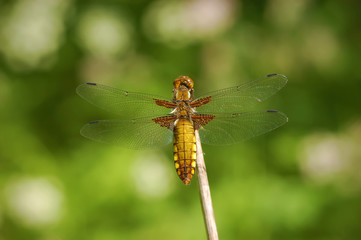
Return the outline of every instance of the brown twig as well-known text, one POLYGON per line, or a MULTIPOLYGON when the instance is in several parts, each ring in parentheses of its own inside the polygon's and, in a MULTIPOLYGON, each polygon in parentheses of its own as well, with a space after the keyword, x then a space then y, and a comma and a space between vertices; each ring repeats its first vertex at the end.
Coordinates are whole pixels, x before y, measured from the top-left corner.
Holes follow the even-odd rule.
POLYGON ((209 240, 218 240, 218 234, 215 219, 212 203, 211 195, 208 180, 204 158, 199 135, 198 130, 195 131, 197 150, 197 170, 199 191, 200 195, 202 208, 204 219, 206 225, 207 235, 209 240))

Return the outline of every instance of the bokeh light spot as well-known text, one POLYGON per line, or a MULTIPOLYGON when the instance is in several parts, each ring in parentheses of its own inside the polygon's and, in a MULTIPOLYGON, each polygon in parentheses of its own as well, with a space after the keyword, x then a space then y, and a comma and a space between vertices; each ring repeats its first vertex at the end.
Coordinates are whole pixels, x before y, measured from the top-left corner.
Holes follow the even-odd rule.
POLYGON ((310 0, 299 0, 295 1, 283 0, 272 0, 268 2, 266 14, 266 18, 271 22, 279 27, 284 28, 289 28, 293 27, 299 23, 303 20, 303 15, 305 11, 309 5, 310 0))
POLYGON ((142 196, 146 198, 150 197, 154 198, 158 198, 163 197, 169 194, 171 190, 171 170, 172 164, 166 165, 163 163, 167 162, 164 157, 160 157, 159 154, 148 154, 140 156, 134 163, 133 168, 133 175, 136 188, 137 192, 142 196), (163 159, 164 161, 160 160, 163 159))
POLYGON ((50 1, 46 0, 35 0, 31 1, 23 0, 19 0, 9 9, 0 24, 0 50, 5 56, 7 60, 14 68, 23 69, 34 68, 47 66, 52 62, 48 59, 53 57, 62 41, 63 32, 64 32, 63 20, 69 1, 55 0, 50 1))
POLYGON ((302 47, 302 54, 305 62, 310 62, 321 70, 325 70, 330 69, 335 66, 339 64, 338 61, 340 57, 340 51, 339 42, 335 34, 332 30, 327 27, 323 26, 310 26, 306 28, 307 34, 305 35, 305 39, 304 43, 302 47))
POLYGON ((24 222, 25 224, 33 226, 40 226, 50 224, 56 222, 60 217, 63 199, 62 193, 48 180, 44 178, 30 178, 28 179, 21 179, 15 182, 9 183, 6 189, 6 197, 9 208, 12 214, 24 222))
POLYGON ((333 184, 344 192, 359 192, 361 189, 361 177, 360 173, 361 163, 360 161, 361 151, 359 147, 360 138, 358 134, 354 133, 361 133, 361 123, 357 121, 357 123, 349 125, 345 130, 337 134, 325 133, 314 133, 304 139, 301 145, 300 152, 300 163, 303 174, 309 179, 314 182, 324 184, 333 184))
POLYGON ((180 1, 165 1, 161 0, 153 3, 149 8, 143 20, 143 24, 144 30, 150 39, 161 41, 177 47, 186 45, 189 43, 209 38, 223 32, 231 26, 234 22, 235 2, 231 0, 202 0, 180 1))
POLYGON ((129 25, 121 18, 111 10, 109 10, 102 8, 92 8, 88 10, 81 16, 78 28, 78 34, 80 45, 92 55, 104 57, 114 57, 123 53, 130 47, 130 34, 129 25))

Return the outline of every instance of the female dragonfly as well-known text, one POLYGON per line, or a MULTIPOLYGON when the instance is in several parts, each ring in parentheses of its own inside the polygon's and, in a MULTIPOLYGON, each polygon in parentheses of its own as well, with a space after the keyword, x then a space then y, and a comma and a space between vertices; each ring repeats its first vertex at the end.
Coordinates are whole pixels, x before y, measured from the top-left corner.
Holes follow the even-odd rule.
POLYGON ((257 136, 270 131, 286 123, 288 119, 285 114, 275 110, 255 111, 245 111, 245 110, 266 99, 281 89, 287 83, 287 78, 280 74, 270 74, 259 79, 240 85, 211 92, 207 94, 194 98, 193 80, 186 76, 181 76, 174 81, 173 95, 172 99, 144 93, 130 92, 95 83, 86 83, 78 86, 77 93, 87 101, 107 111, 120 115, 124 119, 112 120, 100 120, 89 122, 80 130, 83 136, 96 141, 107 143, 117 144, 136 149, 163 145, 168 144, 174 139, 173 147, 174 153, 174 164, 178 175, 184 184, 189 184, 195 172, 197 147, 195 141, 195 130, 199 130, 201 142, 206 144, 221 145, 231 144, 257 136))

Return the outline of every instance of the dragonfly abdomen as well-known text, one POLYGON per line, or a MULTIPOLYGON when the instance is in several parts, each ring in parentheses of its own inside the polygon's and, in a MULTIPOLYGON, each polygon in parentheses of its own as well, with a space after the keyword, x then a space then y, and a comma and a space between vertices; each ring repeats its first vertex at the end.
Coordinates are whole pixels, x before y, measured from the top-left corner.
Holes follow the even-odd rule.
POLYGON ((174 162, 177 173, 180 178, 184 184, 189 184, 195 172, 196 162, 196 144, 194 130, 192 123, 187 119, 179 119, 176 124, 174 131, 174 162))

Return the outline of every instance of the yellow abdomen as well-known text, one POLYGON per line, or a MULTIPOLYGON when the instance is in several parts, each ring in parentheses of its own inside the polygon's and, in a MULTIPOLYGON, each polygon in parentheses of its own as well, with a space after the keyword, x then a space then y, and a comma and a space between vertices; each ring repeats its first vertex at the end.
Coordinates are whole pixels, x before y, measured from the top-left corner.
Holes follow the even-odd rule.
POLYGON ((174 129, 174 158, 175 166, 178 175, 184 184, 189 184, 195 172, 196 162, 196 144, 194 130, 192 123, 187 119, 179 119, 174 129))

